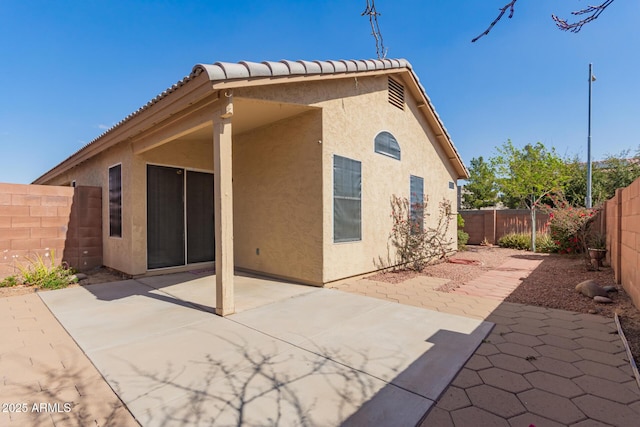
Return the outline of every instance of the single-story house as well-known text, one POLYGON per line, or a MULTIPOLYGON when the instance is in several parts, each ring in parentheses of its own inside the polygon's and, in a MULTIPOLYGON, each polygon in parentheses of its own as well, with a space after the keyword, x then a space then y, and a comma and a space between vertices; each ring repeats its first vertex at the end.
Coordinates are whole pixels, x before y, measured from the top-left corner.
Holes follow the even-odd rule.
MULTIPOLYGON (((427 222, 437 219, 438 201, 448 199, 456 211, 457 181, 469 175, 447 132, 408 61, 387 59, 377 60, 252 62, 199 64, 184 78, 36 180, 35 184, 100 186, 103 190, 103 265, 135 276, 193 268, 212 268, 215 262, 218 314, 233 313, 233 268, 317 286, 379 269, 379 257, 387 258, 391 221, 390 196, 410 197, 410 193, 428 194, 427 222)), ((450 228, 451 238, 456 239, 455 225, 450 228)))

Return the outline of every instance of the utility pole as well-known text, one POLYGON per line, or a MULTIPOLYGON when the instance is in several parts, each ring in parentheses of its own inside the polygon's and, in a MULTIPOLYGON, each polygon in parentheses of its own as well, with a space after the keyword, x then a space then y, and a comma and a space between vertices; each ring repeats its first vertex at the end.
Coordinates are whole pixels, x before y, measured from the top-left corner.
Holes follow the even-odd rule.
POLYGON ((591 130, 592 108, 592 82, 596 80, 593 74, 592 69, 592 62, 589 65, 589 78, 588 101, 588 135, 587 158, 587 183, 586 206, 588 208, 592 208, 592 170, 591 147, 591 130))

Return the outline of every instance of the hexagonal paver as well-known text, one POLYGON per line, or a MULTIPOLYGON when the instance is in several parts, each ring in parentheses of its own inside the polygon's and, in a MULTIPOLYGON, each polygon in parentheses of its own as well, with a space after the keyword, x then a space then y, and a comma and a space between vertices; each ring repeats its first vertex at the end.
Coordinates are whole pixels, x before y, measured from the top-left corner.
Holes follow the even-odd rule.
POLYGON ((572 380, 548 373, 540 371, 530 373, 523 375, 533 387, 565 397, 570 398, 579 396, 586 393, 582 389, 575 384, 572 380))
POLYGON ((571 427, 611 427, 611 425, 609 424, 605 424, 595 420, 589 419, 577 423, 573 424, 572 423, 571 427))
POLYGON ((458 374, 451 384, 457 387, 464 388, 472 387, 473 386, 482 384, 482 380, 479 376, 478 373, 470 369, 463 368, 458 374))
POLYGON ((579 329, 582 327, 578 325, 573 321, 564 320, 560 319, 551 318, 544 321, 545 326, 556 327, 561 329, 565 329, 572 330, 579 329))
POLYGON ((615 354, 607 353, 596 350, 585 348, 581 349, 575 350, 575 353, 584 359, 593 361, 605 364, 611 366, 615 367, 624 366, 630 363, 626 360, 626 352, 615 354))
POLYGON ((580 320, 581 319, 575 315, 578 313, 567 311, 554 309, 550 309, 549 311, 548 309, 547 315, 551 318, 559 319, 563 320, 572 321, 580 320))
POLYGON ((550 345, 546 345, 536 347, 536 349, 541 355, 567 362, 573 362, 577 361, 582 360, 582 357, 577 354, 572 350, 565 349, 550 345))
POLYGON ((489 361, 485 356, 477 355, 473 355, 467 362, 464 367, 469 369, 476 370, 480 370, 492 367, 492 365, 489 361))
POLYGON ((538 369, 552 374, 561 376, 567 378, 572 378, 580 376, 584 373, 570 363, 547 357, 544 356, 532 361, 532 364, 538 369))
POLYGON ((549 316, 545 313, 529 311, 527 310, 523 310, 520 314, 521 317, 524 318, 540 320, 545 320, 549 319, 549 316))
POLYGON ((550 309, 546 307, 537 306, 533 305, 523 305, 522 307, 522 311, 540 313, 547 315, 549 314, 549 312, 553 309, 550 309))
POLYGON ((552 326, 547 326, 540 328, 540 329, 547 334, 567 338, 572 339, 582 337, 575 330, 563 328, 552 326))
POLYGON ((573 350, 580 348, 582 346, 574 341, 575 340, 554 335, 545 335, 538 338, 549 345, 566 349, 573 350))
POLYGON ((538 415, 534 414, 528 412, 512 418, 508 420, 512 427, 525 427, 529 426, 542 427, 563 427, 563 424, 561 424, 538 415))
POLYGON ((588 417, 605 423, 623 427, 637 427, 639 419, 637 412, 625 405, 598 397, 590 395, 583 395, 572 400, 588 417))
POLYGON ((514 332, 516 332, 528 335, 535 336, 543 335, 547 333, 543 328, 528 325, 520 323, 514 325, 510 325, 510 329, 514 332))
POLYGON ((532 388, 531 384, 521 375, 505 370, 497 368, 490 368, 479 372, 479 374, 485 384, 510 392, 515 393, 521 392, 532 388))
POLYGON ((608 342, 586 337, 582 337, 574 341, 584 348, 588 348, 608 353, 614 354, 619 352, 624 349, 623 344, 619 341, 615 342, 608 342))
POLYGON ((517 321, 512 318, 498 315, 492 313, 492 314, 488 316, 486 320, 494 323, 497 325, 513 325, 518 323, 517 321))
POLYGON ((588 360, 582 360, 574 363, 574 366, 584 373, 584 374, 617 382, 626 382, 633 378, 631 369, 626 372, 619 368, 612 367, 604 364, 588 360))
POLYGON ((640 414, 640 402, 636 402, 630 405, 629 406, 639 414, 640 414))
MULTIPOLYGON (((541 355, 531 347, 513 343, 508 342, 506 343, 497 344, 496 347, 503 353, 523 358, 532 357, 530 356, 537 357, 541 355)), ((505 339, 507 337, 505 334, 505 339)))
POLYGON ((528 361, 524 359, 509 355, 503 353, 489 356, 488 357, 493 366, 513 372, 522 374, 535 371, 537 368, 528 361))
POLYGON ((595 317, 587 320, 581 319, 576 321, 575 324, 585 329, 593 330, 597 330, 601 331, 606 332, 614 331, 616 328, 613 319, 604 319, 607 320, 603 323, 597 318, 603 318, 600 316, 593 316, 595 317))
POLYGON ((456 426, 476 426, 509 427, 508 423, 505 419, 478 408, 474 407, 470 407, 451 412, 451 417, 456 426))
POLYGON ((487 342, 483 342, 478 348, 475 353, 476 354, 484 356, 500 353, 500 352, 494 344, 487 342))
POLYGON ((540 328, 546 325, 544 320, 543 322, 543 320, 526 317, 519 317, 515 319, 518 325, 524 325, 530 327, 540 328))
POLYGON ((450 411, 463 408, 471 405, 471 403, 463 389, 452 386, 450 386, 438 401, 437 404, 438 407, 445 410, 450 411))
MULTIPOLYGON (((529 347, 533 347, 544 344, 535 336, 518 332, 512 332, 504 335, 505 340, 508 342, 517 344, 529 347)), ((518 326, 517 324, 513 326, 518 326)))
POLYGON ((442 426, 443 427, 455 427, 448 411, 436 407, 431 410, 426 418, 420 425, 420 427, 442 426))
POLYGON ((573 381, 588 394, 601 397, 624 404, 629 404, 640 400, 640 393, 633 389, 622 384, 604 379, 586 375, 574 379, 573 381))
POLYGON ((525 412, 525 408, 518 400, 514 394, 486 385, 482 385, 467 389, 467 394, 474 407, 480 408, 492 413, 501 417, 508 418, 518 415, 525 412))
POLYGON ((537 389, 533 389, 517 394, 520 400, 529 411, 541 416, 566 425, 580 421, 586 418, 583 412, 570 401, 569 399, 537 389))
POLYGON ((580 336, 590 338, 596 339, 602 341, 611 342, 621 340, 616 330, 609 331, 605 332, 600 330, 594 329, 584 329, 580 329, 576 330, 576 331, 580 336))

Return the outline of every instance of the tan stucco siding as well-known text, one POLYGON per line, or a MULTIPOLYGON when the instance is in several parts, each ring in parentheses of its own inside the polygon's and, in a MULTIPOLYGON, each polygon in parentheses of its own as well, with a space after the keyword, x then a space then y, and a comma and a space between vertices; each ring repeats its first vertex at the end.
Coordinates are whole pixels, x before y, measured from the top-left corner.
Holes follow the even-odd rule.
MULTIPOLYGON (((361 95, 357 97, 338 97, 334 100, 318 103, 324 108, 323 123, 323 160, 324 248, 324 283, 380 269, 380 258, 386 262, 394 257, 392 248, 388 248, 388 237, 391 230, 390 199, 393 194, 409 198, 410 174, 424 178, 424 189, 429 201, 426 212, 428 225, 435 225, 438 215, 438 204, 443 198, 449 200, 455 210, 456 190, 449 188, 449 181, 456 182, 454 170, 443 157, 443 153, 424 117, 417 112, 416 102, 406 92, 406 105, 404 111, 387 103, 387 76, 362 79, 357 82, 357 88, 361 95), (333 243, 333 155, 339 155, 360 161, 362 165, 362 240, 358 242, 333 243), (394 135, 401 147, 401 161, 374 152, 374 138, 380 131, 388 131, 394 135)), ((345 79, 334 86, 337 93, 351 94, 355 89, 356 83, 345 79)), ((449 237, 454 239, 456 235, 454 227, 455 222, 451 221, 449 237)))
POLYGON ((135 240, 133 224, 134 201, 138 195, 130 190, 135 187, 132 171, 133 159, 131 153, 131 145, 127 143, 122 143, 107 150, 62 174, 46 184, 51 185, 61 185, 75 180, 77 186, 97 186, 102 188, 103 242, 103 264, 120 271, 130 274, 137 274, 134 259, 131 255, 132 251, 132 245, 135 240), (122 164, 122 237, 109 237, 109 196, 108 192, 109 168, 117 164, 122 164))
POLYGON ((234 233, 235 263, 236 267, 288 278, 311 284, 322 284, 322 146, 321 111, 310 111, 234 137, 233 145, 234 233))
POLYGON ((213 128, 209 130, 210 139, 206 140, 175 140, 151 150, 142 153, 141 157, 146 163, 153 164, 187 168, 209 172, 213 172, 213 128))

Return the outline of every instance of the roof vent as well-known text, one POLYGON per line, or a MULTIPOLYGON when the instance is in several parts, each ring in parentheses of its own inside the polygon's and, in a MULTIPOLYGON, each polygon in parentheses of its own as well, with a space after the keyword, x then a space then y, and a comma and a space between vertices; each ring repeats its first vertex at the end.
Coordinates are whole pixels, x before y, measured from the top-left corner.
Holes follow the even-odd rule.
POLYGON ((388 97, 389 103, 402 110, 404 110, 404 86, 390 77, 388 79, 388 97))

